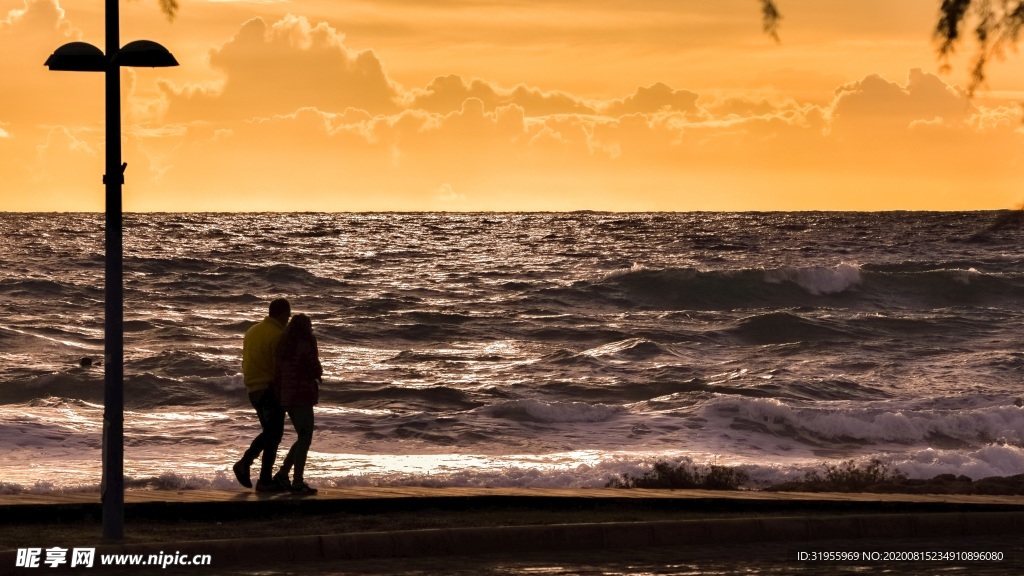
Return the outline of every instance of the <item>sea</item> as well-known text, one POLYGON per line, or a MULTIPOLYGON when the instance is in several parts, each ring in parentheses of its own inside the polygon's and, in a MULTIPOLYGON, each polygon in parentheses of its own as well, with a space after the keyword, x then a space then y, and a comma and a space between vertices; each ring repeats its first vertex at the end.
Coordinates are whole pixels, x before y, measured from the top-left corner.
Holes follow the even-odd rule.
MULTIPOLYGON (((977 478, 1024 474, 1024 219, 1018 211, 983 212, 503 213, 149 213, 124 216, 125 468, 127 489, 239 489, 230 469, 260 429, 240 376, 243 334, 278 296, 312 318, 325 373, 306 478, 315 487, 380 486, 599 487, 625 474, 640 475, 658 461, 736 467, 753 490, 851 460, 858 465, 875 460, 914 479, 949 473, 977 478)), ((104 218, 98 213, 5 213, 0 215, 0 493, 98 491, 101 473, 103 390, 104 218)), ((295 436, 288 425, 279 459, 295 436)))

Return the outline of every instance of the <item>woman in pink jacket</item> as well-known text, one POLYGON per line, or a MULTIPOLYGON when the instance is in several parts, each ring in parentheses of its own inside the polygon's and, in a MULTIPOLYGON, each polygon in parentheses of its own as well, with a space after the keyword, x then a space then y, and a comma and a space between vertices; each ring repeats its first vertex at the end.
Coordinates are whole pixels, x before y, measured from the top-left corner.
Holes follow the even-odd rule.
POLYGON ((297 433, 297 438, 288 453, 280 471, 274 478, 276 482, 289 487, 294 494, 314 494, 318 491, 304 483, 303 475, 314 427, 313 406, 318 403, 319 384, 322 377, 322 368, 318 355, 317 341, 313 333, 310 317, 297 313, 289 322, 279 346, 274 389, 281 406, 285 409, 297 433), (294 465, 294 478, 289 482, 288 475, 294 465))

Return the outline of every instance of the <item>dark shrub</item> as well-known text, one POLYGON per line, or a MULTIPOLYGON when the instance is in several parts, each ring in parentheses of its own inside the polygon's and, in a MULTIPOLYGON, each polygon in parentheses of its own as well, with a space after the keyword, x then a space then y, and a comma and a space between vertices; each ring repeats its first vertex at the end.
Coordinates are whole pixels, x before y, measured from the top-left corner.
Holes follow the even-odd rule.
POLYGON ((748 481, 748 475, 737 469, 720 465, 696 466, 688 459, 676 464, 660 461, 654 463, 652 470, 640 476, 624 474, 622 479, 611 479, 605 487, 616 488, 682 489, 731 490, 737 490, 748 481))

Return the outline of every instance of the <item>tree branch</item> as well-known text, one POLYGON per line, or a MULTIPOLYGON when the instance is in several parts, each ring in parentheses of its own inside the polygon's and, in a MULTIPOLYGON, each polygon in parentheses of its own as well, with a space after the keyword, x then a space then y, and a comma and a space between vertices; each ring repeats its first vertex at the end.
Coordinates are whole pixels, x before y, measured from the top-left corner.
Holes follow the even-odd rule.
POLYGON ((173 21, 179 9, 179 5, 177 0, 159 0, 162 12, 166 15, 169 21, 173 21))
POLYGON ((782 17, 774 3, 773 0, 760 0, 762 5, 763 29, 765 33, 777 42, 781 42, 778 32, 779 24, 782 17))

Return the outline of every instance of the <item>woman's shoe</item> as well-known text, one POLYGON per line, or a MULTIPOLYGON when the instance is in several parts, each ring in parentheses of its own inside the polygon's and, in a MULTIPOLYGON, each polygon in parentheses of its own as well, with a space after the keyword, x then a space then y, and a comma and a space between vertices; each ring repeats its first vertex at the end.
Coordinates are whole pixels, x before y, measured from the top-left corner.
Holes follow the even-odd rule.
POLYGON ((241 460, 233 465, 233 472, 238 482, 246 488, 253 488, 250 475, 250 466, 241 460))
POLYGON ((291 491, 293 494, 306 495, 314 495, 319 491, 316 489, 311 487, 303 481, 300 480, 291 484, 291 491))
POLYGON ((257 481, 255 488, 256 492, 281 492, 290 490, 275 480, 267 481, 261 479, 257 481))
POLYGON ((280 487, 283 491, 288 491, 293 489, 292 483, 290 481, 286 473, 280 472, 273 476, 273 482, 280 487))

